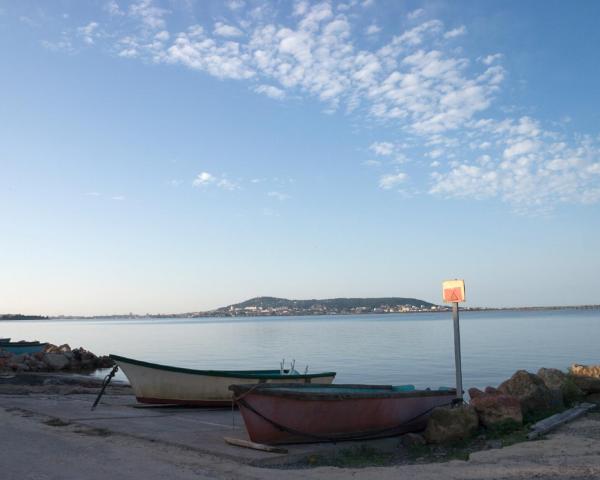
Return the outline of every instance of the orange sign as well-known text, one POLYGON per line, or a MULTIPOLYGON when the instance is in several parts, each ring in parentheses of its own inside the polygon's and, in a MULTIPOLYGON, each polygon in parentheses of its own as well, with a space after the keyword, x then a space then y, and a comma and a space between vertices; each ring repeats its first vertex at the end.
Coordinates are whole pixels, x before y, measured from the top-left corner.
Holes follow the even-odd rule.
POLYGON ((443 301, 446 303, 465 302, 465 289, 464 280, 450 280, 443 282, 443 301))

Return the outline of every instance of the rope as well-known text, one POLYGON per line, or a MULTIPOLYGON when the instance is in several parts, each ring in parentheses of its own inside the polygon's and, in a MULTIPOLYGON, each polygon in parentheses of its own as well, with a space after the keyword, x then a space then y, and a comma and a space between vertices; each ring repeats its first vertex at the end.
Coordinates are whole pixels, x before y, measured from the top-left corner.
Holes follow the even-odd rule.
POLYGON ((103 380, 101 389, 91 408, 91 411, 95 409, 104 393, 106 388, 118 370, 118 365, 115 365, 109 374, 105 376, 104 380, 103 380))
MULTIPOLYGON (((298 436, 309 438, 325 442, 332 442, 354 440, 362 440, 382 436, 387 436, 384 434, 393 432, 400 433, 398 430, 408 426, 414 421, 427 414, 436 408, 456 404, 455 400, 441 405, 437 405, 426 410, 406 421, 396 426, 372 431, 353 434, 343 434, 335 436, 330 436, 314 434, 300 431, 279 423, 267 417, 250 405, 242 398, 235 400, 240 404, 279 430, 298 436)), ((241 397, 245 397, 249 391, 241 397)))

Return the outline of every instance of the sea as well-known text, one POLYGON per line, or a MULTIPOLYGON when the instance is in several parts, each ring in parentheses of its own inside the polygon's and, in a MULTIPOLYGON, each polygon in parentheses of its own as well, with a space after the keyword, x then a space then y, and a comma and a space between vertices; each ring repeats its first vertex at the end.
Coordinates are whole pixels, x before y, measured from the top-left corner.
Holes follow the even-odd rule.
MULTIPOLYGON (((301 372, 337 371, 336 383, 389 384, 395 385, 414 384, 417 388, 455 386, 453 324, 450 312, 424 313, 235 318, 152 318, 78 319, 22 321, 0 321, 0 337, 10 337, 14 340, 37 340, 85 348, 97 354, 115 354, 151 362, 197 369, 279 369, 283 360, 287 369, 294 361, 295 369, 301 372)), ((600 310, 555 310, 525 311, 516 310, 461 312, 460 326, 464 388, 496 386, 520 368, 535 372, 541 367, 565 369, 573 363, 600 363, 600 310)))

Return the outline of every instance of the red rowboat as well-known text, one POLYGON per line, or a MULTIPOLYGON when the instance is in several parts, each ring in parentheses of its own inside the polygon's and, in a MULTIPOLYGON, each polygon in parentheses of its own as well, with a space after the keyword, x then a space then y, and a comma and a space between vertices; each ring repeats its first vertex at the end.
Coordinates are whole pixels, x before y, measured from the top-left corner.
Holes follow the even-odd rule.
POLYGON ((267 444, 302 443, 370 439, 397 435, 423 429, 430 413, 435 407, 449 405, 457 398, 455 389, 417 390, 412 386, 346 385, 260 384, 255 385, 232 385, 228 388, 234 392, 234 400, 240 408, 250 439, 254 442, 267 444))

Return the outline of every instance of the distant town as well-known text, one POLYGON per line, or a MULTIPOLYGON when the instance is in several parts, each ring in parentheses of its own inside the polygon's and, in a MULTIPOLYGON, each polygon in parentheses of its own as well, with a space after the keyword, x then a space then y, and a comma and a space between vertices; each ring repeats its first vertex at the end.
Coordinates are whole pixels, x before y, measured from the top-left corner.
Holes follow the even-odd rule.
MULTIPOLYGON (((93 318, 100 319, 145 318, 190 318, 213 317, 246 317, 279 316, 342 315, 375 314, 388 314, 445 312, 451 310, 450 305, 439 305, 413 298, 394 297, 376 298, 346 298, 302 300, 295 300, 273 297, 257 297, 246 301, 207 311, 179 313, 155 314, 150 313, 140 314, 131 312, 123 314, 88 316, 74 315, 43 316, 39 315, 5 314, 0 314, 0 320, 31 320, 93 318)), ((574 306, 542 306, 497 308, 461 306, 462 311, 489 311, 512 310, 528 311, 537 310, 588 309, 600 309, 600 305, 578 305, 574 306)))

